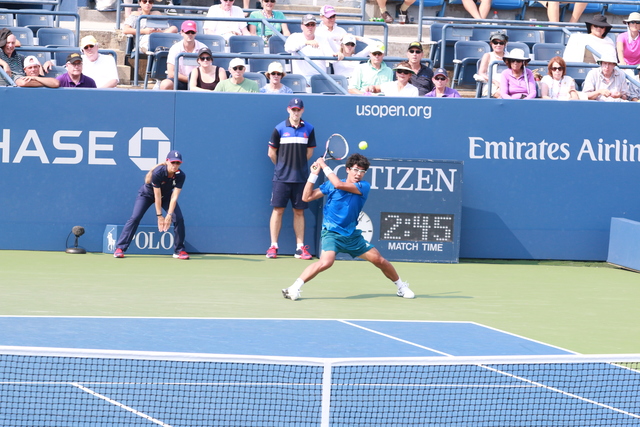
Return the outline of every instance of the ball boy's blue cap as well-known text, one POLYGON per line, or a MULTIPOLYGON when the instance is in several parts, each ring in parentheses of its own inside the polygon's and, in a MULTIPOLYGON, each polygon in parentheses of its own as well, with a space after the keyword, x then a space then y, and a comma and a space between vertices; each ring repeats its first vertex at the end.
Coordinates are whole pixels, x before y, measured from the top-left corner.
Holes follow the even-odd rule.
POLYGON ((300 108, 300 109, 304 108, 304 106, 303 101, 299 98, 293 98, 289 103, 288 107, 291 108, 300 108))
POLYGON ((177 161, 182 162, 182 157, 180 153, 178 151, 172 150, 167 155, 167 160, 173 162, 173 161, 177 161))

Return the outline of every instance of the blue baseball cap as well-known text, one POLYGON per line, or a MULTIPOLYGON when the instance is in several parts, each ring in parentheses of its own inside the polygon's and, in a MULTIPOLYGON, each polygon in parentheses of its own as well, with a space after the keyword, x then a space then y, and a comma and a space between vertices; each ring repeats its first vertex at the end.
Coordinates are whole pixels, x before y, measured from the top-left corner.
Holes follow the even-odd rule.
POLYGON ((441 75, 445 77, 448 77, 447 71, 443 68, 437 68, 434 73, 434 77, 441 75))
POLYGON ((299 98, 294 98, 289 102, 288 107, 289 108, 298 108, 303 109, 304 107, 303 101, 299 98))
POLYGON ((178 161, 182 163, 182 157, 180 153, 178 151, 172 150, 167 155, 167 160, 172 162, 174 161, 178 161))

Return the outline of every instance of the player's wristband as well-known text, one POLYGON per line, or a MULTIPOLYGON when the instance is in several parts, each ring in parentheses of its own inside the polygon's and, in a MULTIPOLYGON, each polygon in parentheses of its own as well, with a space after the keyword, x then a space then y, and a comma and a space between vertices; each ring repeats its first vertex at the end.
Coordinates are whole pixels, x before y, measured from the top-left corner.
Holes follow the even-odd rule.
POLYGON ((329 166, 325 166, 323 169, 325 176, 327 176, 334 173, 334 172, 329 166))
POLYGON ((318 175, 314 174, 310 174, 307 180, 307 182, 309 182, 313 184, 315 184, 318 178, 318 175))

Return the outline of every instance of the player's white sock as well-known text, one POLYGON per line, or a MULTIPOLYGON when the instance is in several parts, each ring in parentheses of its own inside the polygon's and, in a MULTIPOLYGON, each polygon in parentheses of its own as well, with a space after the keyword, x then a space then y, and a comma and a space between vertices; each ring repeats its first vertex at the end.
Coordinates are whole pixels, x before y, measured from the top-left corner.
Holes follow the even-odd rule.
POLYGON ((397 281, 394 281, 394 284, 399 288, 404 285, 404 283, 400 277, 399 278, 397 281))
POLYGON ((274 248, 278 249, 278 243, 276 242, 272 242, 271 245, 271 247, 276 247, 274 248))
POLYGON ((297 250, 301 249, 304 245, 304 243, 297 243, 297 248, 296 248, 297 250))
POLYGON ((296 290, 300 290, 302 286, 303 286, 305 282, 300 278, 298 278, 291 287, 292 288, 296 290))

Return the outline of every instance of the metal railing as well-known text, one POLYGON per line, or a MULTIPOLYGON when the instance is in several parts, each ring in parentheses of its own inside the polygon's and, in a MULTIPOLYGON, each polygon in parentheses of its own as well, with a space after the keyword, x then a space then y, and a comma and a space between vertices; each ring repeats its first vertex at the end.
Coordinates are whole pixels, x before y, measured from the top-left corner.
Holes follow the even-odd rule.
MULTIPOLYGON (((45 10, 39 9, 0 9, 0 13, 5 13, 14 15, 17 14, 45 15, 54 15, 54 24, 59 27, 59 16, 66 16, 73 17, 75 22, 75 29, 76 37, 79 38, 80 32, 80 18, 78 12, 52 11, 45 10)), ((6 1, 2 0, 1 3, 9 3, 12 1, 6 1)))

